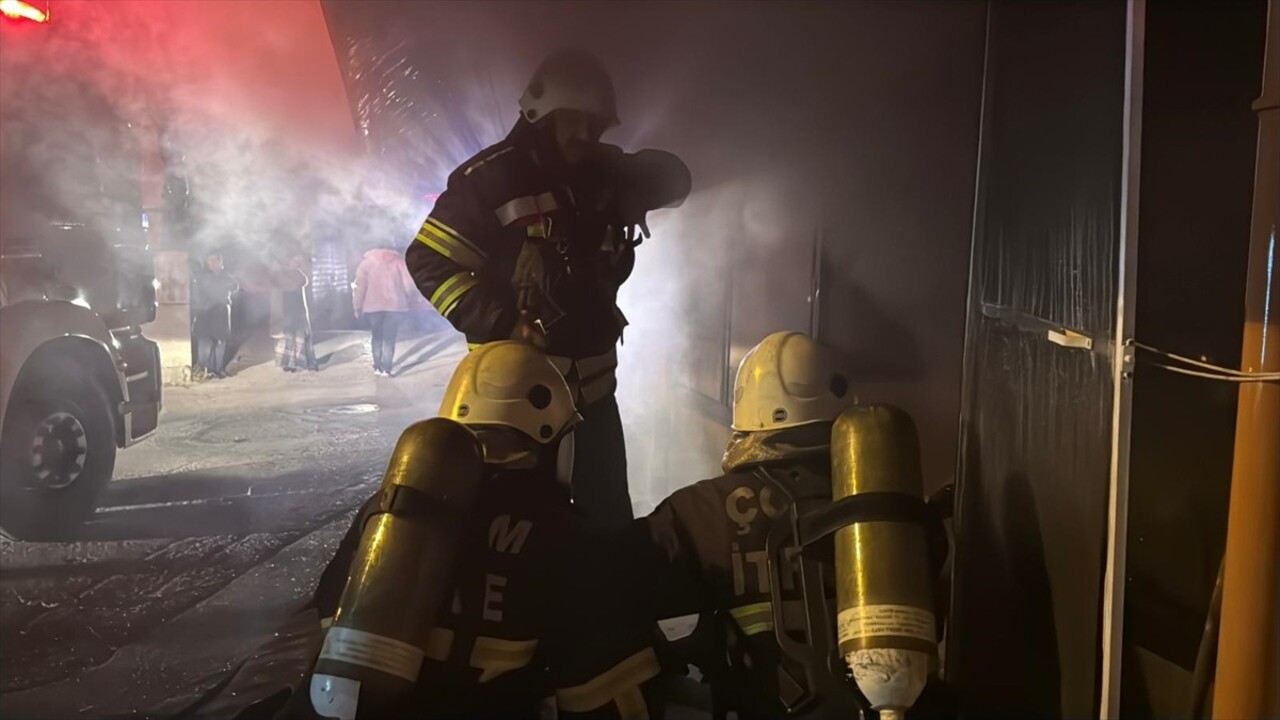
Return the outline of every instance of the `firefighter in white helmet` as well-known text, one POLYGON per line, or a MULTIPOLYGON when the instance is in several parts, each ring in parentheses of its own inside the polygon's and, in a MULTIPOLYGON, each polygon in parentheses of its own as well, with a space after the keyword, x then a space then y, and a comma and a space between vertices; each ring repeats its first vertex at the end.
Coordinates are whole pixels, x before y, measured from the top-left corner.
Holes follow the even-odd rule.
POLYGON ((599 141, 603 133, 619 121, 613 82, 601 62, 586 52, 570 50, 554 53, 539 66, 519 101, 519 118, 506 139, 482 151, 457 168, 406 253, 406 263, 420 291, 473 345, 511 338, 543 348, 566 377, 584 420, 577 434, 574 502, 587 518, 598 526, 621 527, 632 517, 622 427, 615 398, 618 343, 627 322, 617 304, 618 289, 633 269, 635 248, 647 232, 647 212, 681 204, 692 186, 688 169, 675 155, 650 149, 631 154, 599 141))
MULTIPOLYGON (((788 504, 776 483, 782 483, 797 502, 814 507, 831 501, 830 441, 832 424, 841 412, 857 402, 848 372, 839 354, 798 332, 778 332, 765 338, 742 358, 735 381, 732 408, 733 433, 722 462, 724 474, 678 490, 635 524, 637 545, 650 549, 643 573, 654 587, 652 612, 658 619, 697 615, 697 624, 660 621, 673 667, 697 666, 709 683, 717 717, 733 711, 739 717, 783 717, 806 696, 803 668, 784 659, 775 640, 765 549, 767 535, 788 504)), ((801 597, 790 584, 784 597, 793 602, 801 597)))
MULTIPOLYGON (((769 573, 766 540, 776 521, 784 519, 792 497, 801 513, 831 504, 831 442, 833 422, 857 402, 846 360, 841 354, 798 332, 777 332, 766 337, 743 357, 736 374, 732 404, 732 435, 722 461, 723 475, 678 490, 633 526, 639 572, 654 604, 649 608, 665 636, 664 653, 676 671, 695 664, 710 684, 714 714, 720 718, 733 711, 738 718, 783 718, 815 710, 821 716, 839 717, 846 709, 824 705, 817 689, 808 687, 804 668, 782 653, 775 638, 774 591, 769 573)), ((802 592, 789 556, 779 562, 786 629, 793 633, 803 630, 802 592)))
MULTIPOLYGON (((403 712, 418 717, 536 717, 541 702, 554 693, 560 715, 631 716, 645 708, 646 683, 659 672, 650 629, 637 598, 611 592, 622 581, 613 579, 624 569, 604 544, 593 540, 571 513, 565 482, 571 473, 574 433, 580 420, 566 382, 546 356, 528 344, 506 341, 483 345, 462 359, 445 391, 439 414, 471 429, 484 449, 484 470, 474 512, 459 538, 452 603, 435 620, 416 687, 403 712)), ((337 609, 366 520, 378 508, 375 501, 365 506, 320 581, 314 600, 321 617, 330 617, 337 609)), ((318 708, 296 692, 285 716, 315 718, 318 708)))

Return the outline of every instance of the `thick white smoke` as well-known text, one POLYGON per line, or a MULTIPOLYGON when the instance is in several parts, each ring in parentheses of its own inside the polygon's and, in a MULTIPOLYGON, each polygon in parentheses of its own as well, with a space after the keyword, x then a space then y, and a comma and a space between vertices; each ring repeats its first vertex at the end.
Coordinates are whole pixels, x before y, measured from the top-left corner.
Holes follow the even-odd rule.
MULTIPOLYGON (((40 54, 19 54, 16 42, 0 49, 7 79, 15 69, 91 79, 126 118, 147 124, 184 157, 199 218, 195 231, 198 244, 231 244, 250 256, 324 232, 340 233, 353 245, 409 242, 451 169, 507 132, 516 118, 516 100, 538 60, 553 49, 575 45, 596 52, 615 73, 623 124, 604 138, 629 150, 655 146, 677 152, 693 170, 695 192, 683 208, 653 214, 654 237, 639 248, 636 272, 622 290, 621 307, 631 321, 621 352, 620 391, 630 443, 634 497, 642 506, 716 468, 720 438, 690 429, 716 413, 726 374, 745 348, 775 329, 808 330, 813 245, 819 234, 838 262, 831 274, 857 292, 858 304, 824 306, 827 321, 876 360, 906 371, 884 383, 879 397, 907 406, 925 428, 926 460, 939 476, 950 465, 969 217, 980 42, 981 7, 974 5, 839 3, 730 5, 703 3, 331 3, 326 12, 360 20, 337 28, 333 45, 319 3, 118 0, 106 3, 57 1, 58 39, 40 54), (357 92, 353 119, 339 67, 351 67, 375 89, 357 92), (876 306, 894 331, 920 343, 890 343, 863 316, 876 306), (395 143, 382 132, 391 118, 395 143)), ((11 107, 13 83, 4 82, 0 102, 11 107)), ((60 103, 51 85, 35 89, 60 103)))
POLYGON ((304 253, 315 223, 337 224, 360 245, 409 238, 430 203, 401 185, 375 161, 362 155, 318 4, 307 3, 145 2, 75 2, 54 2, 48 26, 26 27, 7 35, 2 59, 6 81, 0 84, 0 99, 9 129, 59 116, 102 158, 71 152, 56 134, 43 143, 22 145, 22 151, 53 185, 53 193, 74 202, 85 195, 86 168, 106 157, 126 166, 106 169, 103 174, 140 177, 139 163, 150 163, 143 200, 156 207, 161 199, 155 164, 163 160, 182 180, 182 192, 190 192, 189 246, 261 257, 280 245, 304 253), (139 146, 136 153, 114 153, 121 124, 128 127, 139 146))

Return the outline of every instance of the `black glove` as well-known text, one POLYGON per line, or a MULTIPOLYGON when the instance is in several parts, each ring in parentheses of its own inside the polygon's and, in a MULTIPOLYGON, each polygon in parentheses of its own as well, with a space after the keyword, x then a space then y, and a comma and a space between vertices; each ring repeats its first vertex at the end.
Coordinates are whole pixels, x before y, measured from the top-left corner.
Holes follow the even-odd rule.
POLYGON ((619 162, 619 182, 620 206, 633 212, 646 213, 651 210, 679 207, 690 194, 692 187, 692 178, 688 166, 675 155, 664 151, 648 149, 624 156, 619 162))
POLYGON ((680 206, 690 193, 692 185, 691 173, 686 165, 674 154, 657 150, 643 150, 636 153, 623 156, 618 164, 617 205, 617 214, 627 240, 634 245, 650 235, 647 223, 647 212, 663 208, 672 208, 680 206))
POLYGON ((591 154, 574 172, 578 186, 595 194, 601 204, 591 209, 595 212, 612 215, 626 227, 643 226, 648 212, 657 209, 679 207, 691 192, 692 178, 688 166, 674 154, 662 150, 647 149, 625 154, 619 147, 599 142, 591 154))

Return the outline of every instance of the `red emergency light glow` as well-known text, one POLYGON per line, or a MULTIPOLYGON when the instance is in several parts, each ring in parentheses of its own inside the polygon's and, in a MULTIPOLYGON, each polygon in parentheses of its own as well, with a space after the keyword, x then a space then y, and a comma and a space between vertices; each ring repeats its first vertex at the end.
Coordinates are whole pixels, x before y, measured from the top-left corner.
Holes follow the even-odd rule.
POLYGON ((0 0, 0 13, 7 17, 15 20, 24 19, 33 21, 39 23, 44 23, 48 21, 48 14, 41 10, 22 0, 0 0))

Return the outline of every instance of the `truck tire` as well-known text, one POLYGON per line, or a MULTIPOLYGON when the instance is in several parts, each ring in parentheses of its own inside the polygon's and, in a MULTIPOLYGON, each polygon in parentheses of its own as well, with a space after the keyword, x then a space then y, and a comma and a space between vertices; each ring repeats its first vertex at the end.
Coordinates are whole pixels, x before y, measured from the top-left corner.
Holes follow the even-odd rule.
POLYGON ((7 410, 0 447, 0 527, 19 540, 63 540, 92 514, 112 475, 117 452, 113 416, 105 392, 82 372, 66 371, 52 362, 53 367, 24 369, 7 410))

